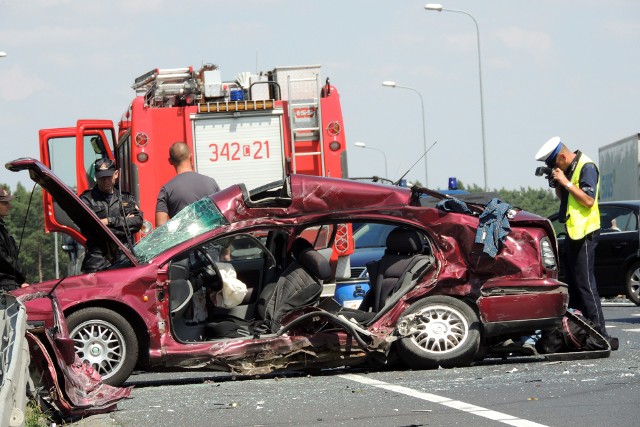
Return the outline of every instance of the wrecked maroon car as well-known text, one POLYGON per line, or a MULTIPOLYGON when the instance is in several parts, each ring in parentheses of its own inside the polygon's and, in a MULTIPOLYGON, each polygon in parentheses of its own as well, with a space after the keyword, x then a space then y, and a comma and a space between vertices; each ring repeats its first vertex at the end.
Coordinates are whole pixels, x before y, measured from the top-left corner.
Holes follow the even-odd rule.
MULTIPOLYGON (((517 209, 505 209, 492 224, 487 205, 455 203, 455 199, 421 188, 412 189, 322 177, 295 175, 250 191, 238 184, 192 204, 130 249, 124 246, 66 186, 36 159, 19 159, 6 165, 12 171, 24 170, 56 199, 56 207, 65 211, 85 237, 102 242, 113 263, 101 272, 65 277, 55 290, 80 358, 94 365, 108 384, 123 384, 134 368, 202 368, 246 374, 359 365, 378 366, 401 362, 415 369, 462 366, 482 358, 488 348, 506 340, 558 325, 567 307, 567 286, 557 280, 557 245, 549 220, 517 209), (336 242, 349 245, 348 224, 379 223, 393 225, 383 257, 368 264, 369 289, 358 308, 346 308, 327 295, 327 289, 351 284, 343 265, 349 261, 335 253, 336 242), (445 199, 439 208, 423 206, 425 195, 445 199), (226 301, 239 282, 243 291, 226 301)), ((34 300, 26 304, 30 324, 45 328, 51 320, 51 308, 34 300)), ((14 291, 18 294, 51 290, 54 281, 14 291)))

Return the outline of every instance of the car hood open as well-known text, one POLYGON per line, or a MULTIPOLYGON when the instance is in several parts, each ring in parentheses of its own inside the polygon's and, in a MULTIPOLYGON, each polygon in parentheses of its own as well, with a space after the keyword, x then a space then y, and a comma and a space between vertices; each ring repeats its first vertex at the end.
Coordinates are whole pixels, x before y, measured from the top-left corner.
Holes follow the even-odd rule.
POLYGON ((31 158, 20 158, 4 164, 7 169, 14 172, 28 170, 30 178, 53 196, 55 200, 80 229, 82 233, 86 238, 97 242, 106 253, 107 246, 111 243, 117 247, 132 264, 137 265, 137 260, 131 252, 100 220, 91 209, 84 204, 77 195, 48 168, 38 160, 31 158))

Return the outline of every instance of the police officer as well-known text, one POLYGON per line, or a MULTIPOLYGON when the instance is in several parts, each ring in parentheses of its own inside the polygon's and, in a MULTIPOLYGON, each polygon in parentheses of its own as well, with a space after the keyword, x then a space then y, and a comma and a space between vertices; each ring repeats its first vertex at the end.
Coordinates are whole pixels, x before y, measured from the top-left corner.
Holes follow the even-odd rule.
MULTIPOLYGON (((142 213, 139 209, 132 195, 128 193, 122 193, 115 187, 118 176, 115 164, 110 158, 97 159, 94 165, 94 172, 97 183, 91 190, 87 190, 80 196, 81 200, 95 212, 98 217, 114 234, 119 240, 129 246, 133 245, 133 235, 140 230, 143 222, 142 213)), ((105 253, 101 245, 88 240, 86 253, 81 268, 84 273, 93 272, 103 269, 111 263, 115 248, 105 253)))
POLYGON ((0 290, 10 291, 22 287, 27 287, 26 278, 18 259, 18 249, 14 239, 9 233, 3 218, 8 217, 11 207, 11 201, 16 198, 4 189, 0 189, 0 290))
POLYGON ((553 170, 550 186, 555 187, 556 194, 560 201, 559 218, 565 225, 568 237, 566 241, 566 260, 565 264, 566 280, 569 287, 569 307, 580 311, 597 326, 601 334, 608 339, 613 349, 618 347, 617 338, 608 337, 594 273, 594 256, 600 233, 600 217, 597 198, 598 194, 599 172, 594 162, 580 151, 573 152, 564 145, 560 138, 556 136, 547 141, 536 154, 536 160, 545 162, 546 166, 553 170))

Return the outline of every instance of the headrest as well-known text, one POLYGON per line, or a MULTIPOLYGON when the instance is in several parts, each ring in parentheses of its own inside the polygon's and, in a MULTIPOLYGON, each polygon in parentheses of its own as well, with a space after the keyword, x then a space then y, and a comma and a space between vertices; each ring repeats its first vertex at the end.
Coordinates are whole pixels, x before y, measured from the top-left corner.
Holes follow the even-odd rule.
POLYGON ((291 247, 291 253, 296 260, 298 260, 302 253, 307 250, 313 249, 312 243, 301 237, 297 237, 294 241, 291 247))
POLYGON ((297 260, 301 266, 307 270, 310 274, 318 279, 323 280, 329 279, 331 276, 331 269, 329 261, 317 251, 311 249, 302 252, 302 253, 297 260))
POLYGON ((401 227, 397 227, 391 231, 386 240, 387 251, 400 253, 401 254, 414 254, 422 251, 422 241, 418 232, 401 227))

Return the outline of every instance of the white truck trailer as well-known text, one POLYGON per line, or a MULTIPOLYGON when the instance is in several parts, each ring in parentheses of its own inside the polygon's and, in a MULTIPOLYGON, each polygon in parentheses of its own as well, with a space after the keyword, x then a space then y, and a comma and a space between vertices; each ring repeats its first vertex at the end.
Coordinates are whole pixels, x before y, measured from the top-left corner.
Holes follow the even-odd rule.
POLYGON ((606 201, 640 200, 640 134, 636 134, 599 148, 599 162, 600 180, 599 201, 606 201))

